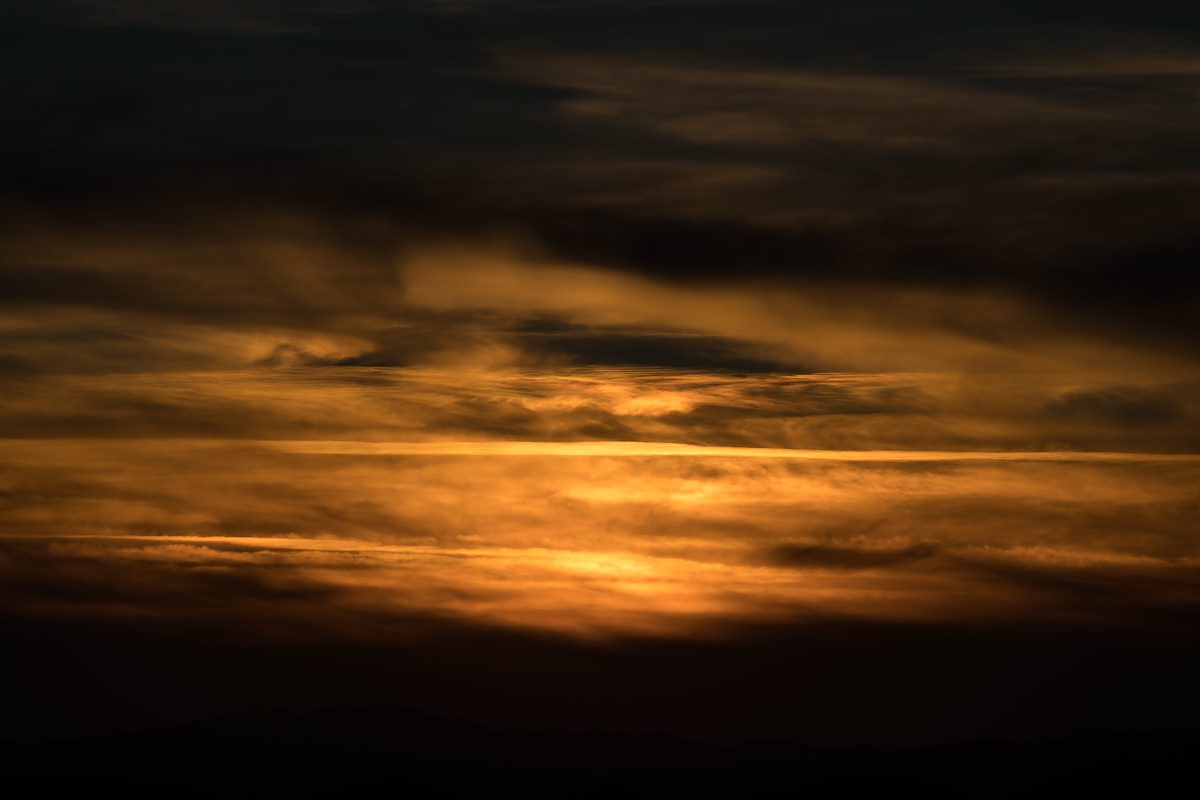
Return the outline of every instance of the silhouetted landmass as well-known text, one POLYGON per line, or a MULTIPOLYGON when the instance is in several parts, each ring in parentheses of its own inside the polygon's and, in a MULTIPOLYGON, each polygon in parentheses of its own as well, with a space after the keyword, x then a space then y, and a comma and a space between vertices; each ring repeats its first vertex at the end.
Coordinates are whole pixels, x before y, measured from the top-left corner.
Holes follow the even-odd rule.
POLYGON ((994 797, 1081 796, 1121 791, 1133 796, 1160 796, 1172 782, 1184 779, 1200 737, 1115 736, 1035 742, 979 741, 955 745, 913 748, 820 748, 769 742, 718 745, 660 736, 488 728, 407 710, 339 707, 301 713, 259 712, 117 736, 73 739, 6 748, 5 774, 29 778, 37 796, 105 788, 125 797, 356 796, 429 797, 627 797, 850 796, 994 797))

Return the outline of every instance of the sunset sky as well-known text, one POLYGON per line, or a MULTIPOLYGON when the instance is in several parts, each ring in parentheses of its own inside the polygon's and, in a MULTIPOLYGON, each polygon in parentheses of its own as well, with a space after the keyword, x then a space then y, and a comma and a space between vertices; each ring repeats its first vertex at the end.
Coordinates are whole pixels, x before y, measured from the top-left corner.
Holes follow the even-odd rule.
POLYGON ((0 18, 0 386, 0 632, 11 645, 1 739, 24 742, 144 729, 252 711, 387 705, 497 726, 852 745, 1194 732, 1200 646, 1200 13, 1193 2, 646 0, 158 0, 10 0, 0 18))

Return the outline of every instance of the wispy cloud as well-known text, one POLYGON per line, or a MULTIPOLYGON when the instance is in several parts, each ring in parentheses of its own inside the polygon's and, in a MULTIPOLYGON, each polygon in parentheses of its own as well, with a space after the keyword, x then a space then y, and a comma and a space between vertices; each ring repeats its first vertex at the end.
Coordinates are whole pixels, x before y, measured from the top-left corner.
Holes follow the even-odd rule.
POLYGON ((449 615, 472 622, 593 635, 717 635, 735 621, 794 621, 838 618, 940 622, 1050 618, 1099 620, 1132 613, 1129 605, 1168 616, 1190 606, 1197 554, 1193 543, 1180 536, 1195 508, 1196 457, 1031 453, 810 453, 652 444, 264 442, 96 439, 5 442, 0 450, 7 467, 3 554, 12 607, 28 614, 218 615, 246 591, 266 623, 309 614, 355 636, 378 637, 389 616, 449 615))

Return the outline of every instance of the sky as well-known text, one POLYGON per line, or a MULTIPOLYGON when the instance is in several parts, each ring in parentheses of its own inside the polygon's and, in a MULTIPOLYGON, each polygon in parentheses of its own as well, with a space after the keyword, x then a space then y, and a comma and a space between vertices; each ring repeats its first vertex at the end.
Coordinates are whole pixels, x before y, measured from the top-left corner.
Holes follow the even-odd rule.
POLYGON ((111 733, 253 710, 395 705, 487 724, 817 743, 898 744, 1195 730, 1200 512, 1200 14, 1192 3, 699 0, 302 0, 11 0, 0 20, 0 514, 0 632, 23 653, 5 687, 3 737, 15 741, 111 733))

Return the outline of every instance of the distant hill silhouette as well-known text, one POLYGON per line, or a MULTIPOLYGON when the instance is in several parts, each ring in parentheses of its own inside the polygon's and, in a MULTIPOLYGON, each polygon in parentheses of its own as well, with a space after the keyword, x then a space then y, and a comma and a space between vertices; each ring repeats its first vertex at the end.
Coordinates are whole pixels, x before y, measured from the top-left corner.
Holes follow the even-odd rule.
POLYGON ((680 797, 889 797, 901 795, 929 798, 1083 797, 1118 793, 1146 797, 1165 796, 1170 785, 1185 785, 1200 737, 1113 736, 1033 742, 978 741, 960 744, 906 748, 825 748, 770 742, 719 745, 662 736, 489 728, 398 708, 333 707, 301 713, 257 712, 128 734, 7 745, 0 763, 9 782, 28 780, 27 797, 83 796, 102 790, 123 798, 274 797, 514 797, 643 798, 680 797))

